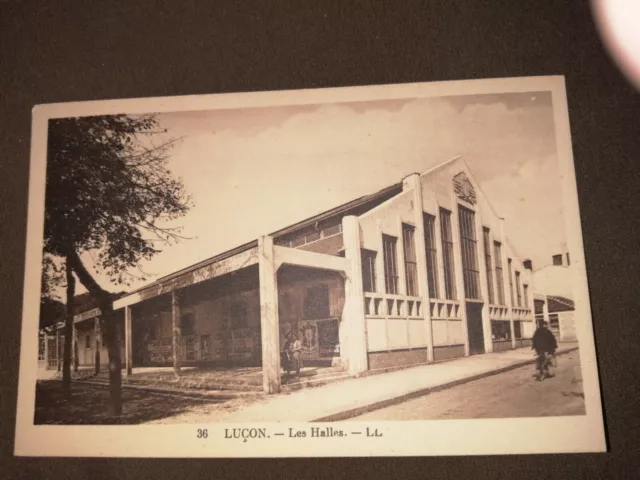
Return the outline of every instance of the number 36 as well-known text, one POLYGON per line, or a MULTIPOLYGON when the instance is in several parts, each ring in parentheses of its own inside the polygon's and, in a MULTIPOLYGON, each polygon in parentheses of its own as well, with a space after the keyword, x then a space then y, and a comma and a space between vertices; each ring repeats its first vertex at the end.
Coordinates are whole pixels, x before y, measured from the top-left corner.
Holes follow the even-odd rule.
POLYGON ((197 438, 206 438, 208 437, 208 433, 207 429, 198 429, 197 432, 197 438))

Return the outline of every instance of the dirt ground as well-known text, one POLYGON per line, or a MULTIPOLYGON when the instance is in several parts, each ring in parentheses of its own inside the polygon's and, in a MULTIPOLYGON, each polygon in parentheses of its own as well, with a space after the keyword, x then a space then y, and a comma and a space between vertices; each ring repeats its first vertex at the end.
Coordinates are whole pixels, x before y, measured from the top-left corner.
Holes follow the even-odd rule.
POLYGON ((61 382, 56 380, 37 381, 36 390, 35 424, 89 425, 138 424, 149 422, 162 422, 177 416, 191 413, 199 415, 233 411, 259 400, 260 396, 249 395, 236 398, 201 399, 162 395, 128 389, 123 389, 123 414, 118 417, 113 417, 108 414, 109 396, 108 389, 104 387, 74 383, 72 387, 72 397, 68 401, 64 399, 61 382))

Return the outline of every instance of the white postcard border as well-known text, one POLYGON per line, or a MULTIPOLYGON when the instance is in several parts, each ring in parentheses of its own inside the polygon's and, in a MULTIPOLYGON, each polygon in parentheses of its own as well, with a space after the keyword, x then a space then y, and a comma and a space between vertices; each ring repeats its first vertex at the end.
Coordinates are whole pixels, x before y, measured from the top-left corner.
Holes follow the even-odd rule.
POLYGON ((606 451, 602 410, 575 176, 564 77, 550 76, 335 88, 100 101, 42 105, 34 107, 30 172, 20 368, 17 409, 15 454, 24 456, 123 457, 305 457, 514 454, 606 451), (110 426, 68 426, 34 425, 40 278, 41 271, 46 163, 47 125, 50 118, 104 114, 166 112, 347 102, 383 99, 519 92, 552 91, 558 161, 563 181, 563 203, 568 247, 571 252, 576 312, 576 332, 579 344, 586 411, 585 416, 475 420, 449 420, 382 422, 337 422, 329 424, 281 424, 277 423, 110 426), (291 438, 274 434, 293 428, 306 430, 327 425, 348 433, 358 429, 382 432, 382 437, 367 437, 361 434, 329 438, 291 438), (239 440, 225 438, 225 428, 264 429, 271 438, 239 440), (197 438, 197 429, 207 429, 207 438, 197 438))

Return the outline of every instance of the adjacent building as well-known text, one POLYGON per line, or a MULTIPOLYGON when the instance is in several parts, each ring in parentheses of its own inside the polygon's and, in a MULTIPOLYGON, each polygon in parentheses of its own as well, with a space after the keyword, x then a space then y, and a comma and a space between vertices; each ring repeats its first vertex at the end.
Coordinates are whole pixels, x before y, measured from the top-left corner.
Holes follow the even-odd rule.
MULTIPOLYGON (((365 196, 169 275, 114 301, 114 309, 123 312, 122 340, 126 368, 171 364, 174 348, 183 364, 208 363, 229 367, 262 366, 265 392, 277 392, 280 387, 280 348, 287 333, 292 331, 303 341, 305 364, 338 365, 353 375, 381 368, 427 363, 457 357, 500 351, 529 345, 535 326, 531 272, 517 256, 505 234, 505 220, 494 210, 462 158, 455 158, 422 174, 415 173, 374 194, 365 196)), ((99 347, 94 312, 78 316, 78 339, 85 352, 99 347)), ((91 362, 92 354, 87 352, 79 361, 91 362)))
MULTIPOLYGON (((97 364, 107 366, 109 361, 106 345, 103 341, 102 334, 101 310, 96 307, 89 294, 86 293, 76 297, 76 309, 80 311, 74 318, 72 350, 71 355, 72 365, 79 367, 95 366, 97 364)), ((61 370, 65 342, 64 329, 65 323, 63 319, 45 331, 39 332, 39 364, 41 368, 61 370)), ((120 358, 125 359, 125 334, 123 312, 114 315, 115 323, 116 338, 120 349, 120 358)), ((115 298, 123 294, 115 294, 115 298)))
POLYGON ((548 322, 550 329, 560 341, 576 341, 575 308, 572 289, 572 281, 573 275, 569 252, 564 253, 553 255, 552 263, 534 271, 532 276, 536 295, 534 303, 536 319, 538 324, 544 320, 548 322))

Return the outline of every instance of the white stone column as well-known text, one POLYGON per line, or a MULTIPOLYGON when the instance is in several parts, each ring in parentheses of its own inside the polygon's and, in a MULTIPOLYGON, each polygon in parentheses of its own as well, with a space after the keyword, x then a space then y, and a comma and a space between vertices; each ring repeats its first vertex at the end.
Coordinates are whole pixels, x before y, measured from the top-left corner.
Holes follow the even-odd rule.
MULTIPOLYGON (((375 272, 376 282, 376 292, 380 293, 384 296, 387 292, 386 290, 384 256, 384 249, 383 234, 380 219, 376 219, 376 237, 375 242, 377 251, 376 258, 375 272)), ((383 305, 380 307, 386 312, 386 303, 383 299, 383 305)))
POLYGON ((362 279, 362 265, 360 232, 358 219, 354 216, 345 216, 342 221, 345 257, 350 263, 345 282, 345 306, 348 335, 348 344, 347 348, 348 360, 348 370, 351 375, 357 375, 367 370, 368 366, 366 323, 364 307, 364 295, 362 279))
POLYGON ((132 375, 132 328, 131 324, 132 320, 131 307, 126 305, 125 309, 125 326, 124 324, 125 332, 125 371, 127 376, 132 375))
POLYGON ((493 352, 493 344, 489 305, 489 292, 487 280, 487 270, 485 261, 484 236, 483 224, 481 212, 476 209, 475 218, 476 246, 476 256, 478 264, 481 299, 483 299, 482 314, 483 337, 485 354, 493 352))
POLYGON ((464 287, 464 283, 462 259, 462 255, 459 220, 459 208, 457 198, 452 191, 452 199, 454 206, 451 216, 451 225, 453 242, 454 258, 455 283, 457 292, 456 293, 457 300, 459 300, 464 340, 465 357, 470 355, 469 335, 468 330, 466 302, 466 296, 464 287))
MULTIPOLYGON (((502 258, 498 259, 496 258, 494 245, 496 237, 495 236, 495 229, 491 229, 489 233, 488 245, 490 256, 490 280, 488 277, 487 282, 491 281, 493 292, 493 305, 500 305, 498 293, 498 282, 503 282, 502 278, 498 279, 496 266, 498 262, 502 263, 502 258)), ((504 316, 503 309, 494 310, 496 316, 498 320, 503 320, 504 316)), ((501 241, 502 233, 498 232, 499 243, 503 243, 501 241)), ((510 331, 510 343, 513 343, 513 336, 510 331)), ((490 315, 490 321, 489 325, 492 329, 491 317, 490 315)), ((490 305, 492 304, 490 299, 488 299, 490 305)), ((500 225, 502 221, 499 219, 500 225)), ((501 255, 503 250, 501 247, 501 255)), ((491 309, 489 311, 491 314, 491 309)))
MULTIPOLYGON (((339 329, 338 333, 340 353, 340 364, 344 370, 348 371, 349 359, 348 349, 349 341, 349 321, 348 323, 349 313, 346 309, 347 305, 346 302, 346 298, 343 298, 341 316, 339 323, 339 329)), ((348 280, 347 272, 340 272, 343 283, 343 293, 346 293, 346 287, 348 280)), ((298 314, 295 318, 301 318, 298 314)))
POLYGON ((548 304, 548 298, 545 294, 544 298, 543 309, 543 319, 550 327, 550 322, 548 304))
POLYGON ((438 299, 445 299, 445 284, 444 261, 444 253, 442 240, 441 219, 440 205, 437 203, 435 212, 434 229, 435 236, 436 254, 437 259, 436 274, 438 299))
POLYGON ((269 236, 263 236, 258 239, 260 308, 261 314, 261 335, 263 386, 264 392, 268 394, 279 393, 281 385, 280 345, 279 330, 278 300, 277 281, 277 269, 275 264, 273 238, 269 236))
MULTIPOLYGON (((389 316, 387 298, 387 293, 384 258, 384 244, 381 218, 377 218, 375 227, 376 235, 374 243, 375 243, 377 252, 376 257, 375 275, 376 277, 376 292, 381 293, 381 302, 379 306, 379 313, 383 316, 383 320, 385 329, 385 350, 388 346, 388 332, 389 316)), ((367 356, 368 354, 368 336, 367 338, 367 356)))
POLYGON ((403 188, 413 190, 413 201, 414 221, 416 228, 414 242, 415 242, 418 284, 418 290, 422 303, 422 316, 424 320, 427 346, 427 362, 433 362, 433 339, 429 298, 429 290, 427 272, 425 234, 423 211, 424 211, 423 205, 422 184, 420 178, 420 174, 415 173, 405 178, 403 188))
MULTIPOLYGON (((512 296, 510 286, 510 278, 511 272, 509 268, 507 250, 507 244, 504 223, 504 218, 500 218, 500 234, 502 267, 503 279, 502 277, 504 297, 508 308, 508 317, 510 325, 510 330, 512 349, 516 348, 513 307, 511 299, 512 296)), ((522 328, 521 330, 521 336, 522 334, 522 328)))

